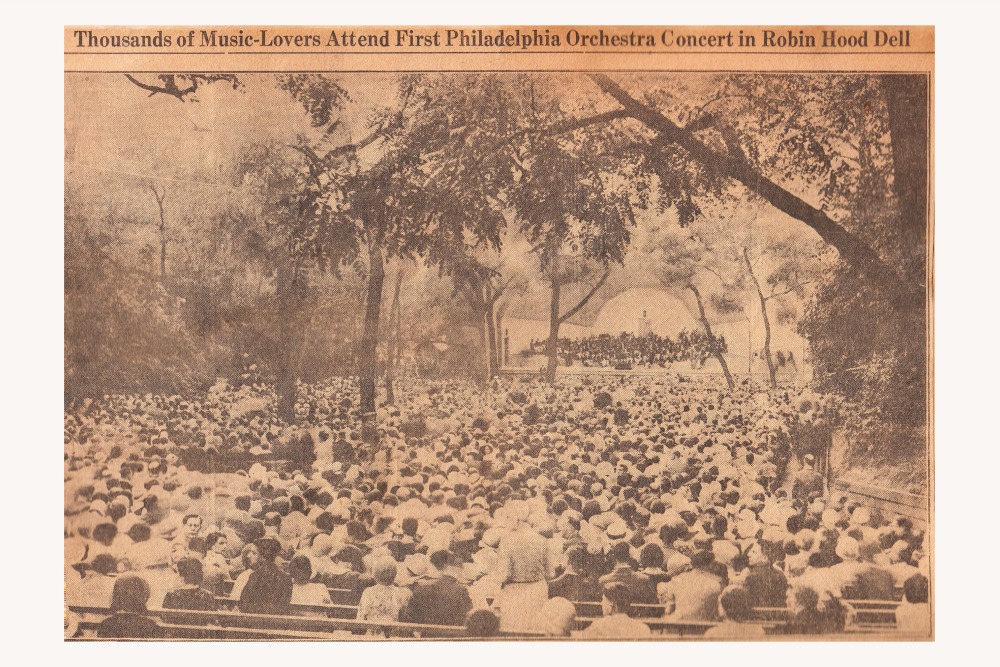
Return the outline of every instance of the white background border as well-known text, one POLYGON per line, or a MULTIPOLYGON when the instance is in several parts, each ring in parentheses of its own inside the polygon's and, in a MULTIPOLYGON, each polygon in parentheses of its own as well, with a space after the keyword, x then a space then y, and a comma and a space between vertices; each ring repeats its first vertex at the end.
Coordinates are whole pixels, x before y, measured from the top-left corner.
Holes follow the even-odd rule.
POLYGON ((493 6, 446 5, 433 3, 248 1, 228 3, 162 2, 65 2, 6 4, 0 36, 5 58, 3 125, 5 129, 3 261, 5 366, 12 367, 3 384, 3 489, 9 522, 3 541, 4 593, 1 604, 7 664, 174 665, 187 661, 239 664, 414 664, 507 665, 515 660, 533 664, 654 664, 691 660, 696 664, 750 664, 861 665, 884 663, 933 664, 990 654, 995 606, 985 604, 997 595, 995 500, 998 440, 995 336, 998 250, 996 101, 997 15, 989 2, 825 2, 687 2, 681 6, 613 0, 547 8, 539 1, 498 0, 493 6), (573 643, 487 644, 253 644, 87 645, 62 643, 62 612, 61 465, 62 353, 63 25, 284 24, 296 25, 404 24, 653 24, 690 25, 723 24, 907 24, 936 26, 936 241, 936 571, 935 576, 937 641, 932 644, 769 643, 757 645, 696 643, 616 644, 573 643), (986 366, 975 353, 985 349, 986 366))

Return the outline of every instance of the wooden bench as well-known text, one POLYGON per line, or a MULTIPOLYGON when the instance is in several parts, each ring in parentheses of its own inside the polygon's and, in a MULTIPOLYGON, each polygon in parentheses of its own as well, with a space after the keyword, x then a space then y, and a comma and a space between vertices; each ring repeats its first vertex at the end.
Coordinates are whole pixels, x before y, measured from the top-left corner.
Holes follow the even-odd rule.
MULTIPOLYGON (((357 605, 360 599, 361 592, 352 589, 344 588, 328 588, 331 600, 334 604, 351 605, 357 605)), ((235 581, 231 580, 223 580, 219 585, 216 596, 223 599, 230 598, 235 581)))
MULTIPOLYGON (((688 636, 699 636, 704 634, 708 629, 718 624, 714 622, 691 622, 671 621, 663 619, 645 618, 641 620, 656 634, 666 634, 683 637, 688 636)), ((582 631, 600 617, 583 617, 579 616, 575 619, 577 631, 582 631)))
MULTIPOLYGON (((165 631, 165 639, 182 640, 223 641, 252 641, 257 640, 280 641, 306 641, 331 640, 331 635, 326 633, 286 630, 273 630, 242 628, 234 628, 200 625, 189 625, 162 623, 157 624, 165 631)), ((83 636, 71 638, 75 640, 99 640, 96 634, 100 621, 90 620, 81 622, 78 626, 83 636)))
MULTIPOLYGON (((256 632, 262 638, 276 637, 284 638, 330 639, 333 633, 346 631, 355 634, 373 634, 387 637, 446 638, 466 637, 465 626, 447 626, 399 622, 387 623, 323 617, 242 613, 237 611, 205 611, 162 609, 148 609, 149 616, 160 621, 162 626, 180 628, 192 638, 199 639, 211 638, 220 635, 220 631, 244 631, 228 633, 232 635, 252 635, 256 632)), ((70 605, 69 610, 82 616, 80 628, 93 627, 112 613, 108 608, 70 605)), ((500 633, 503 638, 533 638, 544 637, 543 633, 518 632, 514 633, 500 633)), ((307 609, 323 610, 326 606, 308 606, 307 609)))
MULTIPOLYGON (((298 604, 289 606, 294 615, 318 615, 333 619, 353 620, 357 617, 358 605, 339 604, 319 605, 306 605, 298 604)), ((216 597, 215 599, 220 609, 226 611, 237 611, 239 599, 228 597, 216 597)))
MULTIPOLYGON (((659 618, 665 615, 666 611, 664 605, 660 604, 633 603, 630 607, 629 615, 637 618, 659 618)), ((598 617, 604 613, 600 601, 571 601, 574 605, 579 616, 588 617, 598 617)))
POLYGON ((846 631, 860 630, 865 631, 883 631, 895 629, 896 625, 895 612, 900 603, 896 601, 874 600, 859 600, 841 599, 842 603, 848 611, 845 627, 846 631))

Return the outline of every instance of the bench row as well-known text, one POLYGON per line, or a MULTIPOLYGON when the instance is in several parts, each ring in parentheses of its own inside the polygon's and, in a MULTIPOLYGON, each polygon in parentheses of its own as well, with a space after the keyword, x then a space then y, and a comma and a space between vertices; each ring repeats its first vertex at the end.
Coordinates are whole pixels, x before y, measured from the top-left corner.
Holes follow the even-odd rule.
MULTIPOLYGON (((148 614, 166 624, 189 628, 202 628, 202 633, 215 637, 220 630, 233 630, 318 633, 328 639, 332 633, 374 634, 389 637, 447 638, 466 636, 465 628, 461 626, 442 626, 402 622, 384 623, 356 620, 357 607, 345 605, 311 605, 294 607, 300 613, 309 615, 286 615, 254 614, 228 610, 210 611, 151 609, 148 614)), ((680 636, 700 635, 716 624, 712 622, 688 622, 652 617, 641 618, 654 632, 680 636)), ((895 626, 894 610, 852 610, 851 630, 890 630, 895 626)), ((792 611, 784 608, 762 608, 755 610, 756 622, 770 632, 778 631, 794 618, 792 611)), ((102 607, 70 606, 70 611, 83 617, 84 622, 95 624, 111 614, 110 609, 102 607)), ((601 614, 592 607, 593 603, 575 603, 577 607, 576 630, 583 630, 601 614)), ((542 633, 507 633, 500 636, 523 638, 542 637, 542 633)))

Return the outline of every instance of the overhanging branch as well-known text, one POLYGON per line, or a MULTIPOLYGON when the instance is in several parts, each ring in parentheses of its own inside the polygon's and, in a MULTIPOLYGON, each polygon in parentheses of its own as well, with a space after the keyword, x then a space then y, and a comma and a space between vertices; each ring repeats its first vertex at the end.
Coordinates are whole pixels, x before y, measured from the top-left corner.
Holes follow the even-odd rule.
POLYGON ((658 111, 638 101, 605 74, 592 72, 590 76, 600 89, 620 103, 627 114, 656 132, 659 136, 649 147, 648 153, 653 160, 661 160, 657 146, 673 143, 685 149, 692 157, 707 168, 741 183, 773 206, 814 229, 825 242, 837 249, 844 261, 879 275, 887 276, 895 274, 869 246, 843 228, 826 214, 770 180, 737 153, 723 154, 708 146, 690 131, 680 127, 658 111))
POLYGON ((583 308, 606 281, 610 273, 610 266, 604 272, 599 280, 593 287, 575 306, 558 318, 560 325, 573 316, 583 308))

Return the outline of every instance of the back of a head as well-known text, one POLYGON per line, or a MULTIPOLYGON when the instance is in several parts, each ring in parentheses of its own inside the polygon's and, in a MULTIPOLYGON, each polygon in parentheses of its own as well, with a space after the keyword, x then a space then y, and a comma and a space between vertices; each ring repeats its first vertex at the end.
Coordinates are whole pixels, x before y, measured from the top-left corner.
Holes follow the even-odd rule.
POLYGON ((629 543, 625 542, 617 542, 612 548, 609 553, 609 557, 612 562, 616 564, 627 564, 631 562, 631 553, 629 543))
POLYGON ((350 565, 353 571, 360 572, 364 570, 363 553, 359 548, 353 545, 346 545, 339 550, 335 556, 334 560, 342 563, 346 563, 350 565))
POLYGON ((281 550, 281 545, 275 538, 262 538, 255 541, 255 544, 263 561, 269 562, 273 562, 280 552, 281 550))
POLYGON ((113 523, 104 522, 95 526, 92 532, 92 536, 94 540, 109 547, 118 533, 117 526, 113 523))
POLYGON ((300 554, 293 557, 289 563, 289 573, 295 583, 307 583, 312 577, 312 567, 310 559, 305 554, 300 554))
POLYGON ((466 635, 470 637, 482 638, 491 637, 495 637, 499 633, 500 623, 499 619, 492 611, 481 609, 471 612, 466 619, 466 635))
POLYGON ((193 558, 183 558, 175 564, 178 572, 186 584, 193 585, 197 585, 201 583, 203 578, 203 567, 200 560, 193 558))
POLYGON ((575 605, 565 598, 555 597, 546 601, 539 613, 542 623, 547 634, 554 636, 569 636, 575 626, 576 610, 575 605))
POLYGON ((373 567, 373 577, 378 584, 385 586, 389 586, 394 584, 397 573, 397 568, 396 563, 386 558, 378 560, 373 567))
POLYGON ((752 611, 752 602, 750 594, 743 587, 737 587, 726 590, 720 597, 719 602, 726 617, 730 620, 736 622, 744 622, 750 618, 752 611))
POLYGON ((149 540, 151 536, 151 529, 149 525, 144 523, 136 523, 127 531, 127 535, 135 542, 143 542, 149 540))
POLYGON ((814 588, 806 586, 801 586, 794 589, 793 597, 796 606, 806 611, 813 611, 818 609, 820 599, 819 594, 814 588))
POLYGON ((662 568, 664 564, 665 558, 664 552, 660 546, 654 543, 644 545, 640 553, 640 565, 644 568, 662 568))
POLYGON ((110 609, 113 613, 120 612, 134 612, 138 613, 145 612, 150 593, 149 584, 141 577, 134 575, 126 575, 116 579, 112 592, 110 609))
POLYGON ((714 554, 710 551, 705 550, 694 553, 691 558, 691 565, 693 569, 710 570, 713 562, 714 562, 714 554))
POLYGON ((430 556, 430 561, 433 566, 439 570, 443 570, 451 563, 451 553, 446 550, 439 550, 434 552, 430 556))
POLYGON ((89 564, 89 569, 103 575, 108 575, 117 570, 117 561, 115 557, 108 553, 102 553, 95 556, 89 564))
POLYGON ((612 613, 627 613, 632 603, 632 594, 630 590, 624 583, 618 582, 614 582, 604 587, 603 596, 611 605, 612 613))

